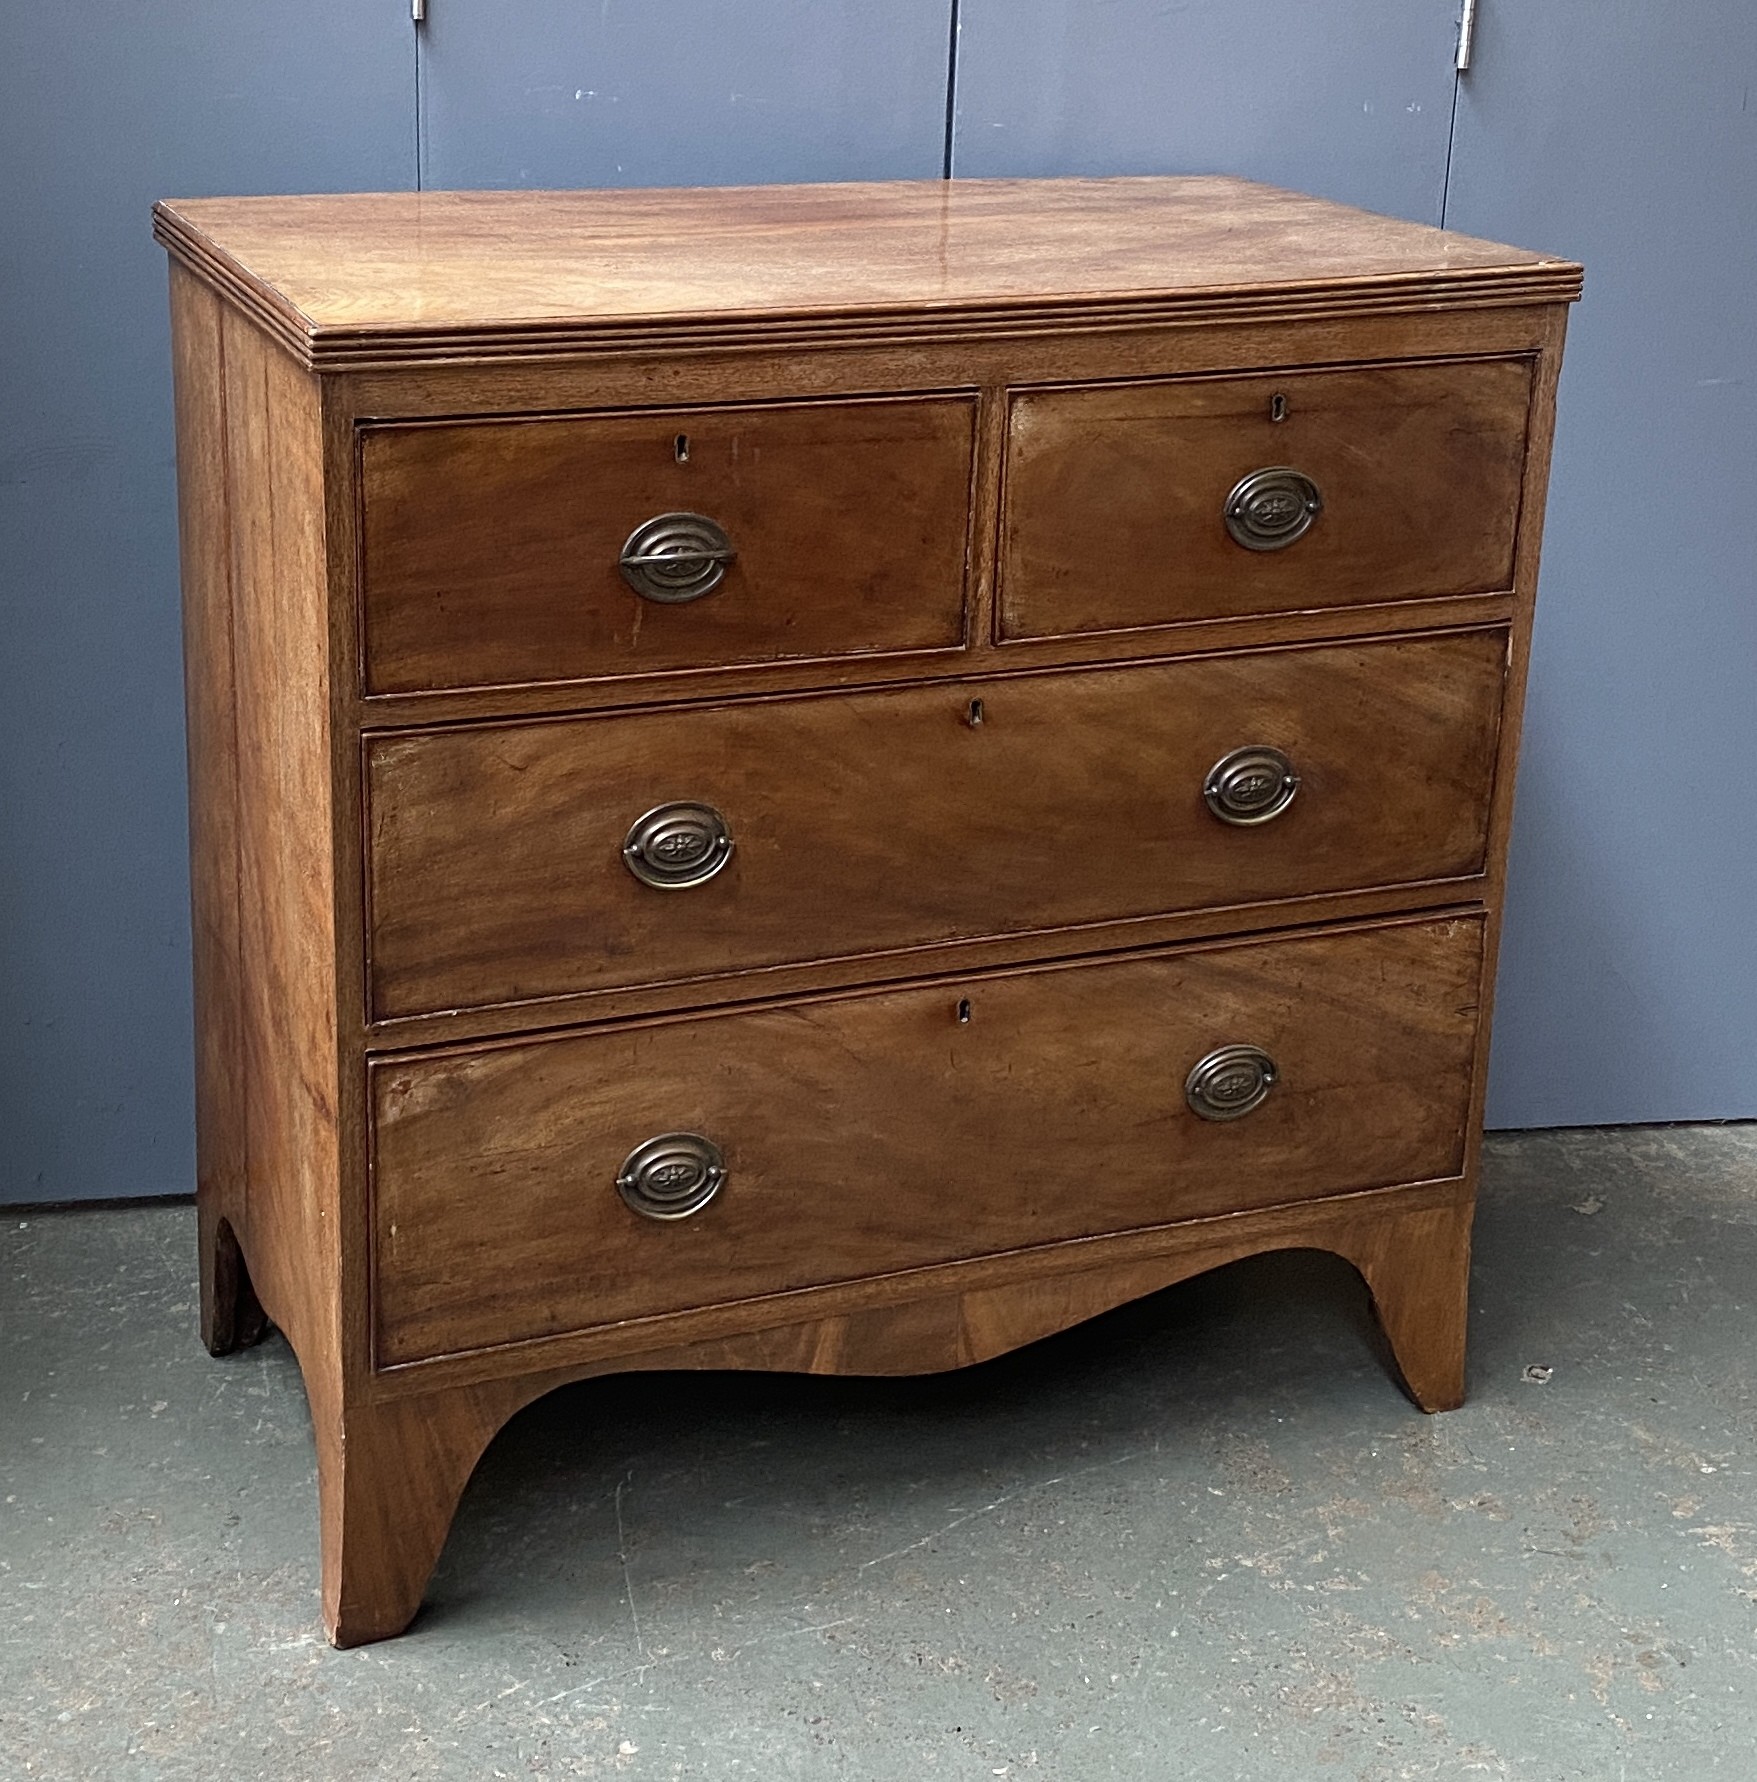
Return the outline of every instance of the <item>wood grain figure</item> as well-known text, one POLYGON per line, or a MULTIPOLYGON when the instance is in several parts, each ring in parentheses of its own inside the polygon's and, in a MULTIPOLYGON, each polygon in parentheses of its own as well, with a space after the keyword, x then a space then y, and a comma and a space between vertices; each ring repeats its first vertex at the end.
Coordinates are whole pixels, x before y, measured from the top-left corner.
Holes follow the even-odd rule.
POLYGON ((1513 359, 1384 366, 1339 372, 1306 371, 1021 392, 1011 401, 1000 618, 1003 638, 1121 630, 1262 612, 1491 591, 1510 587, 1532 375, 1530 360, 1513 359), (1323 504, 1308 532, 1282 549, 1241 551, 1224 524, 1227 497, 1253 471, 1286 465, 1309 477, 1323 504))
POLYGON ((1483 869, 1507 640, 1502 628, 1387 642, 774 701, 731 702, 706 709, 375 736, 367 751, 373 1013, 381 1018, 569 995, 600 988, 751 973, 779 965, 1020 933, 1037 933, 1367 888, 1449 881, 1442 902, 1483 869), (726 867, 698 886, 657 890, 626 870, 623 844, 638 817, 671 801, 700 801, 722 814, 734 844, 726 867), (1301 781, 1286 811, 1258 825, 1219 820, 1202 798, 1208 773, 1233 750, 1262 743, 1284 751, 1301 781))
POLYGON ((366 687, 376 694, 757 664, 768 660, 959 649, 963 646, 975 400, 971 397, 675 410, 586 418, 368 428, 362 432, 363 605, 366 687), (677 604, 642 599, 618 571, 623 548, 640 524, 672 511, 703 512, 724 528, 736 553, 711 593, 677 604))

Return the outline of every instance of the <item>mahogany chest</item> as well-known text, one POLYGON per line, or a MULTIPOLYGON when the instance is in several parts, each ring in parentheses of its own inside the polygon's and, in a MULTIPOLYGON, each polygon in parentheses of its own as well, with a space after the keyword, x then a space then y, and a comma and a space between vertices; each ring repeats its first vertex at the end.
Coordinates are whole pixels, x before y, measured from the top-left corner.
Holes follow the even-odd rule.
POLYGON ((1336 1250, 1361 1270, 1411 1396, 1428 1410, 1458 1404, 1489 1005, 1556 378, 1578 266, 1225 178, 560 193, 433 193, 170 202, 155 223, 171 255, 192 795, 204 1337, 220 1353, 278 1324, 299 1356, 317 1435, 326 1627, 339 1645, 395 1635, 413 1617, 467 1475, 499 1425, 547 1388, 597 1372, 684 1367, 907 1374, 979 1361, 1245 1253, 1296 1245, 1336 1250))

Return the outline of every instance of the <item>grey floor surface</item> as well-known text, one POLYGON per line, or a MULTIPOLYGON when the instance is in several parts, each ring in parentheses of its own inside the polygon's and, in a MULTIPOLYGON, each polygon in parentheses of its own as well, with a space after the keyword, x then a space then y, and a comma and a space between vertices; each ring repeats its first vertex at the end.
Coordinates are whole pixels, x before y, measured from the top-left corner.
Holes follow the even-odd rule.
POLYGON ((1496 1778, 1598 1782, 1757 1777, 1757 1127, 1499 1135, 1491 1140, 1477 1242, 1470 1405, 1426 1419, 1402 1399, 1376 1359, 1358 1279, 1333 1258, 1256 1258, 979 1369, 912 1382, 668 1376, 596 1381, 550 1396, 507 1429, 473 1479, 421 1619, 401 1641, 335 1654, 319 1638, 312 1443, 298 1374, 282 1341, 217 1362, 195 1340, 192 1210, 177 1205, 0 1216, 0 1778, 140 1779, 491 1778, 1174 1778, 1187 1782, 1496 1778))

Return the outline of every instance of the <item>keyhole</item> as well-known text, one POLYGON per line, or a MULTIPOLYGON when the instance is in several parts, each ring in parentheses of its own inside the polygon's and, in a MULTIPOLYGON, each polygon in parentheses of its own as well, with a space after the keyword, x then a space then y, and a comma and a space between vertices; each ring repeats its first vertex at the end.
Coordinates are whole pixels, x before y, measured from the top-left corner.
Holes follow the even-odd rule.
POLYGON ((965 1025, 970 1023, 972 1015, 972 1005, 969 998, 961 998, 957 1005, 956 1016, 958 1024, 965 1025))
POLYGON ((980 698, 971 699, 968 707, 967 722, 972 727, 980 727, 984 722, 985 718, 984 701, 980 698))
POLYGON ((1272 422, 1283 422, 1287 418, 1288 406, 1286 395, 1278 392, 1272 395, 1270 406, 1270 418, 1272 422))
POLYGON ((676 461, 680 463, 687 462, 689 458, 690 444, 688 434, 680 433, 675 436, 674 445, 674 453, 676 461))

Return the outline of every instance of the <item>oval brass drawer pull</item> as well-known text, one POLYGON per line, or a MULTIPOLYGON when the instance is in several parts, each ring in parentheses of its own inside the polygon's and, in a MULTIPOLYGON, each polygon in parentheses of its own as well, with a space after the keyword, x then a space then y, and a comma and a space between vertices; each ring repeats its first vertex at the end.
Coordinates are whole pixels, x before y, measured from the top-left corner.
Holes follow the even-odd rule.
POLYGON ((686 512, 671 512, 654 517, 635 529, 623 547, 618 566, 626 582, 643 598, 665 604, 687 603, 705 596, 720 583, 737 554, 726 531, 708 516, 686 512))
POLYGON ((635 821, 628 832, 622 852, 627 869, 641 882, 659 889, 681 889, 703 884, 720 872, 731 855, 733 840, 723 815, 711 805, 691 802, 673 802, 653 808, 635 821))
POLYGON ((630 1208, 643 1216, 661 1220, 679 1220, 702 1210, 718 1193, 728 1177, 723 1153, 709 1138, 692 1132, 673 1132, 652 1137, 631 1151, 616 1179, 617 1190, 630 1208))
POLYGON ((1237 544, 1254 551, 1272 551, 1288 547, 1307 532, 1323 510, 1323 500, 1317 485, 1307 475, 1288 467, 1267 467, 1252 472, 1239 481, 1227 498, 1223 511, 1226 528, 1237 544))
POLYGON ((1232 1044, 1216 1049, 1200 1060, 1190 1071, 1185 1084, 1186 1101, 1194 1113, 1209 1121, 1228 1121, 1247 1115, 1265 1101, 1278 1079, 1278 1068, 1272 1057, 1260 1047, 1248 1044, 1232 1044))
POLYGON ((1301 781, 1286 753, 1268 745, 1251 745, 1232 750, 1210 769, 1203 786, 1203 799, 1214 816, 1232 825, 1249 826, 1267 822, 1283 813, 1293 801, 1301 781))

